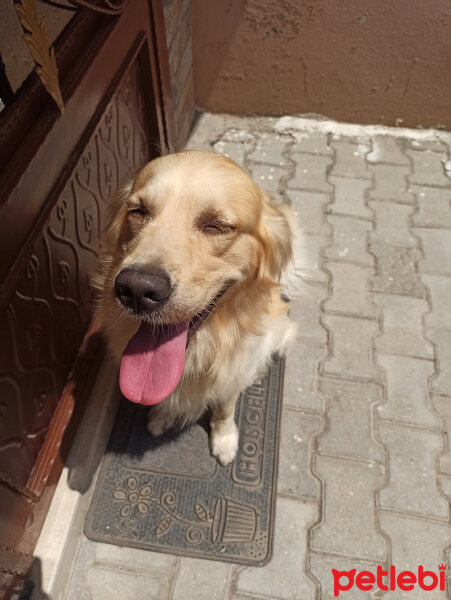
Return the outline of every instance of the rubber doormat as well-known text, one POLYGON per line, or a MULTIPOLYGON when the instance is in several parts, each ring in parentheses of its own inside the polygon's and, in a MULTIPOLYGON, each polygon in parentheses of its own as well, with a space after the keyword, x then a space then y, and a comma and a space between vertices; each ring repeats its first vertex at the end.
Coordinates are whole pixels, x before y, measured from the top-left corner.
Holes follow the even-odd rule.
POLYGON ((283 359, 275 357, 265 376, 244 391, 240 396, 235 415, 240 430, 239 451, 233 463, 224 468, 210 455, 208 443, 208 424, 198 423, 182 431, 172 431, 154 439, 146 430, 147 408, 122 401, 85 524, 85 534, 90 540, 187 556, 233 562, 248 565, 263 565, 271 558, 276 487, 278 436, 282 395, 283 359))

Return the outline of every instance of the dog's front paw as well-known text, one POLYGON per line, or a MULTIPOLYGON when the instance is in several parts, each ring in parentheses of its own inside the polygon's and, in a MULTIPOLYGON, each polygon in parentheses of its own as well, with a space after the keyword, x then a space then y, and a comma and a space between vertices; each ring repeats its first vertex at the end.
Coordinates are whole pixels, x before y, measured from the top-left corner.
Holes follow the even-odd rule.
POLYGON ((163 413, 158 411, 150 410, 148 418, 147 428, 150 434, 156 437, 161 435, 171 428, 174 424, 174 419, 163 413))
POLYGON ((214 430, 213 428, 211 435, 211 452, 224 467, 233 461, 237 453, 239 434, 235 423, 233 423, 233 427, 231 426, 222 429, 214 430))

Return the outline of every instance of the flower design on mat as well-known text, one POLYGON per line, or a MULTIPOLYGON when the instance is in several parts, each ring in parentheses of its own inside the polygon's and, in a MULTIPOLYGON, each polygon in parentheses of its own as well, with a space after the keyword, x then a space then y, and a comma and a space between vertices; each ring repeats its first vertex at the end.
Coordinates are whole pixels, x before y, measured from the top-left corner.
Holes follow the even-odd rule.
POLYGON ((136 507, 138 513, 144 516, 149 512, 149 502, 152 492, 151 487, 147 484, 138 489, 138 480, 134 477, 129 477, 126 482, 126 489, 119 488, 114 491, 113 498, 119 502, 123 503, 120 513, 122 517, 126 517, 130 516, 134 507, 136 507))

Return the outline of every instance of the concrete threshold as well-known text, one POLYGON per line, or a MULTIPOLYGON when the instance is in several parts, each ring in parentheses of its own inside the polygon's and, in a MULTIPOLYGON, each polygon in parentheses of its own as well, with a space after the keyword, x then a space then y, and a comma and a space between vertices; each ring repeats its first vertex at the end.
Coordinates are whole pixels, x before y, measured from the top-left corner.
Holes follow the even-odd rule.
POLYGON ((35 585, 31 600, 42 600, 47 597, 56 600, 64 597, 66 584, 70 579, 71 571, 76 557, 79 544, 82 538, 84 523, 115 417, 119 396, 116 382, 115 367, 109 356, 105 356, 99 367, 98 375, 87 407, 60 478, 34 554, 40 566, 32 575, 35 585))

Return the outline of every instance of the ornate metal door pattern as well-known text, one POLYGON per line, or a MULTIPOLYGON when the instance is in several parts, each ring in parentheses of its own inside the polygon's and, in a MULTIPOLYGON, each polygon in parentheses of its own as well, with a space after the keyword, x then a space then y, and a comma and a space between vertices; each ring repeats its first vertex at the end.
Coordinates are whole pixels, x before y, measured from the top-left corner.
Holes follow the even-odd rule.
MULTIPOLYGON (((127 7, 125 1, 100 0, 75 3, 91 7, 80 11, 89 31, 92 8, 106 19, 104 37, 98 47, 98 55, 104 59, 113 36, 131 39, 110 59, 116 66, 113 80, 102 83, 105 90, 99 104, 82 129, 75 122, 64 125, 68 113, 78 113, 67 90, 74 94, 88 85, 79 72, 77 81, 62 81, 63 96, 67 110, 46 137, 43 126, 42 144, 32 159, 40 164, 40 171, 45 178, 53 158, 41 150, 50 139, 54 149, 73 144, 69 167, 60 172, 51 184, 48 197, 37 200, 45 207, 52 207, 41 226, 39 219, 31 223, 30 233, 22 240, 21 254, 12 269, 3 264, 7 279, 2 286, 0 361, 0 597, 13 587, 25 573, 38 532, 37 524, 42 521, 52 493, 45 486, 49 477, 55 484, 58 473, 51 470, 52 462, 61 457, 52 456, 47 447, 50 436, 55 449, 59 447, 65 426, 70 420, 73 407, 62 405, 62 394, 91 318, 91 297, 89 274, 95 266, 99 237, 106 224, 109 201, 115 190, 154 154, 158 144, 166 142, 155 52, 154 26, 148 2, 138 0, 127 7), (58 127, 67 134, 58 140, 55 131, 58 127), (23 533, 35 520, 31 534, 24 538, 23 533), (68 130, 74 135, 67 139, 68 130)), ((30 177, 29 165, 24 165, 22 173, 16 163, 11 171, 17 179, 8 196, 0 203, 0 217, 9 218, 12 201, 20 199, 24 178, 30 177)), ((23 114, 13 104, 1 116, 0 129, 12 131, 23 114)), ((91 55, 92 73, 97 70, 99 81, 103 71, 97 55, 91 55)), ((55 123, 55 119, 47 115, 48 123, 55 123)), ((40 134, 39 116, 35 126, 40 134)), ((4 169, 2 176, 11 177, 4 169)))

